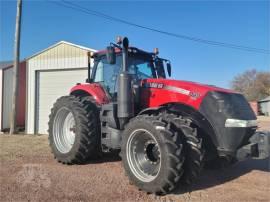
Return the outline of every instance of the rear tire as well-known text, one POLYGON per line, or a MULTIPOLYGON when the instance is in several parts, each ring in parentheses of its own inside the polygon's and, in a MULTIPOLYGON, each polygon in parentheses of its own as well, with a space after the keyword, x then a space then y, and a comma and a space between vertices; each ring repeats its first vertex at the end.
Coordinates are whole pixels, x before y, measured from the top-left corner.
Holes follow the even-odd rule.
POLYGON ((171 124, 156 118, 157 117, 150 117, 147 115, 141 115, 131 120, 126 127, 123 133, 121 155, 124 168, 132 184, 136 185, 140 189, 150 193, 161 195, 165 194, 173 190, 176 186, 183 172, 182 167, 184 160, 182 149, 183 147, 181 138, 171 124))
POLYGON ((73 96, 63 96, 57 100, 52 109, 49 118, 49 141, 52 152, 57 160, 65 164, 81 164, 86 162, 90 158, 95 158, 99 155, 100 147, 100 128, 99 121, 97 117, 99 117, 98 110, 95 104, 91 102, 90 97, 85 97, 81 98, 73 96))

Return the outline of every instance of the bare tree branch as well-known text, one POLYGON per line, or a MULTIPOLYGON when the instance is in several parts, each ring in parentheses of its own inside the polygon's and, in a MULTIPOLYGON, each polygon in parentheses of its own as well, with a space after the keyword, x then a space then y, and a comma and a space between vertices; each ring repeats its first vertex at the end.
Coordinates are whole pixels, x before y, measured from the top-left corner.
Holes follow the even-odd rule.
POLYGON ((239 75, 235 76, 231 83, 231 87, 232 89, 241 93, 245 95, 246 98, 250 101, 254 101, 262 99, 270 95, 270 72, 264 72, 262 71, 260 72, 254 69, 251 69, 239 75))

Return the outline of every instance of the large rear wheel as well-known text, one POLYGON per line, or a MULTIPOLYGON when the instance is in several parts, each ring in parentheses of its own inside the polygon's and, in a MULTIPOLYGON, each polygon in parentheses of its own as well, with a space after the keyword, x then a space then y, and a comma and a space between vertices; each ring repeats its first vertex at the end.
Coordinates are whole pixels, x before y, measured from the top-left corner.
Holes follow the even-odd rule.
POLYGON ((94 103, 92 103, 90 97, 85 97, 81 98, 73 96, 63 96, 57 100, 53 107, 51 111, 49 122, 49 138, 50 146, 55 157, 58 161, 67 164, 79 163, 84 163, 88 159, 97 157, 100 150, 100 133, 98 117, 98 110, 94 103))

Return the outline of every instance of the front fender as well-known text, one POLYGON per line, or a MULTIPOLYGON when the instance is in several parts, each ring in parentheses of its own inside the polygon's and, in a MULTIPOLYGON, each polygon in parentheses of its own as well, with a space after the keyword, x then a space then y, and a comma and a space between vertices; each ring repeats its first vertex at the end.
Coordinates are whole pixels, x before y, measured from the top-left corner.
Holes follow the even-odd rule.
POLYGON ((167 104, 157 107, 155 107, 147 108, 143 110, 138 114, 150 114, 157 113, 165 109, 175 113, 189 118, 199 127, 205 132, 215 146, 216 147, 218 147, 218 142, 216 138, 216 132, 210 122, 197 110, 196 109, 184 104, 178 103, 167 103, 167 104))

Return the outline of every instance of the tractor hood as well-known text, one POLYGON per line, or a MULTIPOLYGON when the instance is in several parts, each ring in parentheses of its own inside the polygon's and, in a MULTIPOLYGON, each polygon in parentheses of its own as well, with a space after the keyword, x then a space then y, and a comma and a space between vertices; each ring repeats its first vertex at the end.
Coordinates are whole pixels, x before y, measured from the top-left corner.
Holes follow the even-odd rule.
MULTIPOLYGON (((156 96, 160 99, 152 99, 152 103, 148 103, 151 105, 155 105, 159 106, 169 101, 172 102, 178 102, 185 103, 191 106, 196 109, 199 109, 201 103, 203 99, 207 94, 209 92, 220 92, 237 94, 236 92, 231 90, 225 89, 210 85, 202 84, 194 82, 177 80, 161 79, 146 79, 142 81, 142 86, 145 92, 148 91, 151 93, 151 97, 156 96)), ((151 102, 151 98, 150 101, 151 102)))
POLYGON ((206 92, 211 91, 216 91, 232 93, 236 93, 235 91, 227 89, 217 87, 213 85, 202 84, 197 82, 187 81, 180 80, 162 79, 146 79, 142 81, 144 82, 142 83, 158 83, 163 84, 167 86, 172 86, 185 89, 192 92, 193 91, 202 91, 206 92))

